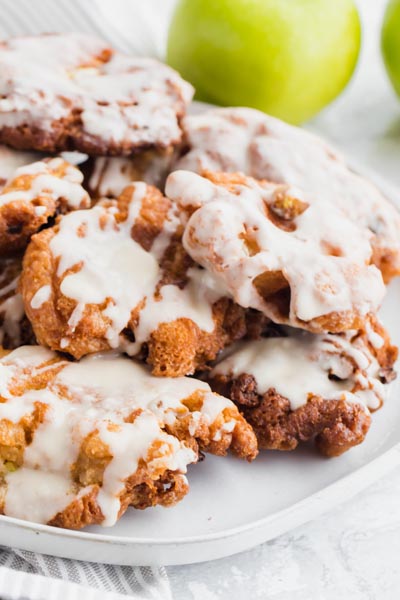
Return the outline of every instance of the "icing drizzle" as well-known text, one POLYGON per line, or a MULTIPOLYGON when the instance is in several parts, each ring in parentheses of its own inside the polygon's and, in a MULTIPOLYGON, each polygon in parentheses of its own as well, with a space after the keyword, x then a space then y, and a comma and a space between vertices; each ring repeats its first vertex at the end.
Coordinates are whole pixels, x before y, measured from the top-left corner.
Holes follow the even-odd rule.
MULTIPOLYGON (((135 354, 160 323, 173 321, 179 318, 190 318, 202 331, 212 332, 214 328, 212 305, 222 294, 213 288, 213 279, 198 267, 193 267, 187 271, 187 282, 183 288, 171 284, 161 285, 163 272, 160 266, 160 259, 179 223, 172 207, 163 225, 163 229, 148 252, 132 238, 131 231, 140 212, 142 202, 148 191, 146 184, 139 182, 133 186, 126 219, 122 221, 116 217, 117 211, 115 202, 99 204, 90 210, 76 211, 61 218, 56 232, 49 245, 54 259, 58 260, 57 275, 61 279, 60 290, 63 295, 76 301, 76 306, 68 321, 68 330, 63 339, 63 348, 68 348, 69 339, 84 316, 86 306, 93 304, 98 305, 107 324, 106 338, 110 347, 123 349, 130 354, 135 354), (129 325, 135 334, 135 343, 127 343, 120 333, 129 325), (136 324, 130 323, 131 315, 135 308, 140 314, 136 324)), ((35 308, 38 292, 45 299, 39 289, 31 302, 31 307, 35 308)))
POLYGON ((211 377, 221 374, 233 379, 242 374, 252 375, 256 379, 258 393, 262 395, 271 389, 275 389, 277 393, 289 400, 293 411, 305 404, 311 396, 319 396, 327 400, 344 400, 364 405, 366 409, 375 410, 380 407, 386 396, 386 389, 379 379, 380 364, 362 341, 354 337, 354 332, 338 335, 317 335, 288 328, 289 337, 267 338, 253 341, 237 343, 228 354, 211 372, 211 377))
POLYGON ((33 37, 17 38, 2 43, 0 47, 0 127, 16 127, 22 123, 27 123, 44 130, 51 132, 56 122, 62 119, 68 128, 68 120, 72 119, 74 126, 71 136, 80 136, 89 142, 98 138, 107 144, 120 145, 129 150, 133 146, 160 145, 165 147, 180 140, 181 134, 177 117, 182 114, 193 93, 192 87, 170 68, 152 59, 128 56, 113 50, 96 38, 82 34, 65 33, 33 37), (79 123, 75 124, 74 117, 79 111, 79 123))
POLYGON ((46 205, 49 201, 53 203, 63 202, 68 209, 75 209, 89 207, 91 202, 88 194, 82 187, 83 175, 79 169, 59 157, 55 157, 25 165, 16 169, 11 177, 7 182, 0 195, 0 207, 15 202, 21 202, 34 205, 38 216, 46 212, 46 205))
POLYGON ((184 247, 191 257, 211 272, 225 292, 231 295, 239 305, 260 310, 274 321, 306 328, 312 319, 335 312, 350 311, 362 316, 378 308, 385 291, 381 275, 376 267, 368 264, 371 259, 370 233, 366 230, 361 230, 332 205, 321 206, 298 189, 284 185, 271 184, 242 177, 234 179, 229 184, 217 183, 188 171, 176 171, 167 178, 166 195, 190 213, 183 238, 184 247), (281 287, 290 287, 290 306, 288 315, 274 299, 273 293, 261 295, 255 285, 256 277, 279 274, 281 287), (290 215, 291 207, 297 210, 290 215))
POLYGON ((235 172, 240 171, 255 178, 297 186, 313 196, 319 203, 332 204, 337 207, 360 228, 368 227, 373 234, 373 244, 385 248, 392 248, 400 254, 400 217, 396 208, 387 201, 375 186, 349 169, 342 157, 322 140, 306 131, 289 125, 260 111, 247 108, 225 108, 206 111, 200 114, 186 117, 183 124, 190 150, 177 164, 176 168, 191 170, 200 173, 205 170, 235 172))
POLYGON ((208 385, 192 378, 154 378, 143 365, 112 353, 90 356, 78 363, 69 363, 42 347, 22 347, 0 360, 0 392, 4 401, 0 404, 0 419, 18 423, 33 413, 38 403, 46 408, 44 419, 36 424, 32 442, 25 447, 22 466, 13 470, 3 469, 3 478, 6 485, 4 511, 7 515, 47 523, 75 499, 90 492, 92 484, 85 487, 72 476, 72 469, 77 460, 83 444, 89 435, 94 435, 108 447, 111 458, 105 467, 97 499, 104 517, 103 525, 113 525, 117 519, 121 508, 120 497, 125 488, 126 479, 134 475, 138 468, 140 461, 144 461, 149 475, 155 478, 168 469, 184 474, 187 464, 197 460, 197 454, 187 445, 163 430, 167 425, 172 426, 177 419, 186 418, 193 437, 204 426, 215 427, 216 434, 225 435, 234 429, 235 421, 222 416, 225 409, 236 410, 229 400, 212 393, 208 385), (31 379, 39 376, 46 377, 42 386, 30 386, 31 379), (184 401, 196 395, 196 409, 192 412, 184 401), (32 485, 34 490, 27 495, 25 490, 32 485), (157 453, 151 453, 156 443, 157 453))

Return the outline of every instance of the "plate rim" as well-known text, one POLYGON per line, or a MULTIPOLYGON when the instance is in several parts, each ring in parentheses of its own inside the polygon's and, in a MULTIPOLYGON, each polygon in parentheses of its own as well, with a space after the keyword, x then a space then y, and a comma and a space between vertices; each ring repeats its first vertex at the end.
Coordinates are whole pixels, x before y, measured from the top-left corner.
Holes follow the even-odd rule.
MULTIPOLYGON (((322 504, 325 496, 333 497, 335 489, 344 485, 347 481, 359 478, 360 485, 353 485, 349 492, 349 498, 353 496, 370 485, 372 481, 376 481, 400 464, 400 440, 383 453, 373 459, 330 484, 281 510, 272 513, 255 521, 222 531, 196 535, 183 538, 139 538, 104 534, 56 527, 44 524, 40 524, 0 514, 0 521, 20 528, 58 537, 66 537, 84 542, 100 542, 104 544, 117 544, 121 546, 151 546, 184 545, 210 542, 226 538, 230 538, 265 526, 271 521, 280 519, 286 515, 301 510, 303 505, 315 501, 322 504), (366 478, 364 482, 361 476, 368 471, 377 472, 376 476, 366 478), (376 467, 387 467, 378 472, 376 467)), ((329 502, 319 514, 321 514, 330 508, 329 502)))

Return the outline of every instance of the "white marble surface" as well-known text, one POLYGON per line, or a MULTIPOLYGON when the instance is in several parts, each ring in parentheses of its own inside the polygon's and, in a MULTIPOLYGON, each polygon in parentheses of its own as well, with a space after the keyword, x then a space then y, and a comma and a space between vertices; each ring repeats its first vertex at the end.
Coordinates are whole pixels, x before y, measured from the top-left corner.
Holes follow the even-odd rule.
MULTIPOLYGON (((355 498, 326 515, 279 538, 240 555, 203 564, 167 568, 175 600, 270 600, 334 600, 350 598, 354 600, 397 600, 400 596, 400 467, 391 474, 373 485, 355 498)), ((329 138, 340 148, 358 161, 378 172, 394 184, 400 185, 400 105, 389 84, 380 58, 379 35, 385 0, 359 0, 364 25, 363 53, 356 74, 344 94, 309 126, 329 138)))
POLYGON ((400 510, 399 506, 400 488, 400 468, 392 475, 381 480, 354 499, 326 515, 279 538, 247 552, 232 557, 198 565, 167 568, 175 600, 298 600, 398 600, 400 593, 400 510))

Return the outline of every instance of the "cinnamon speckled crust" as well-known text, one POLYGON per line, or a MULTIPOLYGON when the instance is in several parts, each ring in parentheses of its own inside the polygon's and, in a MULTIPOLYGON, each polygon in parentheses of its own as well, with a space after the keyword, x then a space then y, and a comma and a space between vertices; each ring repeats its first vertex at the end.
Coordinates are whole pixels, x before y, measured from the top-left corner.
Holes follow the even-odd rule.
MULTIPOLYGON (((325 400, 319 397, 313 397, 303 406, 293 411, 291 411, 289 399, 280 396, 273 388, 261 396, 257 395, 254 406, 245 406, 250 402, 249 398, 254 395, 255 380, 251 376, 243 374, 233 382, 229 394, 232 400, 237 403, 243 415, 255 432, 261 449, 276 450, 294 450, 300 443, 314 439, 317 448, 325 455, 330 457, 338 456, 363 441, 369 429, 371 418, 361 405, 352 404, 341 400, 325 400)), ((213 389, 228 392, 228 384, 223 377, 219 377, 212 382, 213 389)))
MULTIPOLYGON (((311 395, 305 404, 293 410, 289 399, 280 395, 273 387, 260 395, 255 377, 247 373, 237 374, 233 376, 217 373, 207 379, 213 390, 232 399, 256 434, 260 449, 292 451, 301 443, 314 440, 317 449, 327 457, 338 456, 355 446, 363 442, 370 426, 372 416, 362 403, 352 402, 342 399, 325 399, 316 395, 311 395)), ((391 344, 388 334, 377 320, 373 319, 370 327, 385 341, 381 348, 374 348, 368 340, 365 332, 360 332, 357 337, 365 344, 366 352, 370 352, 380 364, 379 376, 383 383, 388 383, 396 376, 393 367, 398 355, 398 349, 391 344)))
MULTIPOLYGON (((110 344, 106 336, 109 320, 103 314, 101 305, 87 304, 83 316, 71 334, 68 322, 77 303, 62 293, 61 286, 63 279, 57 273, 58 262, 53 256, 50 246, 52 240, 58 232, 61 220, 52 228, 46 229, 33 237, 25 255, 21 284, 21 289, 27 313, 39 342, 55 350, 64 351, 79 359, 84 355, 109 349, 110 344), (51 285, 51 295, 39 308, 32 307, 32 299, 40 288, 51 285), (67 337, 68 343, 62 343, 67 337)), ((214 326, 213 331, 205 331, 193 320, 185 317, 157 323, 140 348, 140 356, 152 365, 154 374, 158 376, 175 376, 194 373, 197 369, 204 368, 224 346, 244 336, 248 328, 255 329, 257 321, 264 324, 265 318, 261 314, 243 309, 224 296, 210 304, 214 326)), ((147 186, 140 211, 131 230, 131 236, 145 251, 150 251, 155 239, 162 232, 171 203, 155 187, 147 186)), ((162 275, 160 285, 171 285, 183 290, 187 284, 187 271, 195 265, 183 248, 181 241, 181 229, 179 225, 159 261, 162 275)), ((116 207, 118 223, 126 219, 135 186, 125 189, 118 200, 102 202, 104 207, 116 207)), ((134 331, 138 324, 143 306, 143 301, 132 307, 130 319, 121 333, 126 343, 135 343, 134 331)), ((158 319, 163 314, 161 307, 158 319)))
POLYGON ((0 255, 8 255, 25 248, 31 236, 58 214, 67 212, 76 208, 86 208, 90 206, 90 198, 81 185, 83 176, 77 168, 60 158, 53 158, 26 165, 18 168, 2 190, 0 194, 0 255))
POLYGON ((93 155, 129 156, 147 149, 166 148, 179 143, 181 139, 180 121, 193 94, 193 89, 172 69, 156 60, 125 55, 92 36, 75 33, 63 33, 11 39, 0 44, 0 84, 3 88, 0 103, 0 142, 21 150, 36 150, 53 153, 65 150, 77 150, 93 155))

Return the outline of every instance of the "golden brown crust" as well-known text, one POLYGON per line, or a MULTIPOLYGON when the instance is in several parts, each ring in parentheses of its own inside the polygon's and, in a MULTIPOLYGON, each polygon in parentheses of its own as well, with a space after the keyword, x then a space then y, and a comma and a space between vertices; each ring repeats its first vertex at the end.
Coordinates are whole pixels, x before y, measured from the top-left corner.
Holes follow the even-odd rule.
POLYGON ((49 219, 60 213, 65 213, 73 209, 74 200, 70 202, 69 194, 74 195, 81 190, 80 200, 74 208, 81 208, 90 206, 90 200, 84 189, 80 188, 81 174, 76 168, 60 158, 53 158, 19 168, 1 192, 0 215, 0 255, 10 255, 25 248, 31 236, 43 226, 48 223, 49 219), (59 186, 60 182, 63 186, 59 186))
POLYGON ((400 253, 397 249, 383 248, 377 244, 373 244, 373 254, 372 258, 373 262, 380 270, 385 284, 387 284, 395 277, 400 275, 400 253))
POLYGON ((205 368, 208 363, 213 360, 221 349, 226 345, 244 336, 247 330, 245 310, 224 297, 212 306, 215 328, 212 334, 203 331, 192 321, 186 318, 177 320, 171 323, 163 323, 152 333, 148 346, 147 362, 153 367, 153 374, 157 376, 174 376, 178 373, 185 374, 191 374, 196 370, 205 368))
MULTIPOLYGON (((64 350, 61 346, 61 341, 67 333, 68 327, 68 320, 76 305, 76 302, 64 296, 60 290, 60 280, 57 276, 57 264, 50 251, 49 244, 56 232, 56 228, 51 228, 43 231, 33 237, 24 256, 20 286, 25 306, 26 313, 33 327, 38 342, 54 350, 64 350), (51 285, 52 291, 51 298, 38 309, 32 308, 31 301, 37 291, 45 285, 51 285)), ((101 317, 99 308, 95 305, 86 308, 85 317, 77 326, 75 334, 66 350, 76 358, 80 358, 86 354, 102 351, 109 348, 105 335, 107 325, 101 317)))
POLYGON ((72 529, 80 529, 86 526, 99 524, 103 521, 104 517, 97 502, 98 487, 93 487, 88 493, 81 497, 72 501, 64 510, 58 513, 50 520, 48 524, 57 527, 72 529))
MULTIPOLYGON (((188 493, 189 487, 185 478, 172 471, 165 471, 159 479, 155 480, 151 479, 143 468, 142 472, 127 480, 121 500, 121 509, 117 518, 121 518, 129 507, 142 510, 153 506, 160 505, 166 507, 174 506, 188 493)), ((79 529, 92 525, 101 524, 105 518, 97 501, 97 495, 101 486, 94 485, 88 493, 76 499, 66 508, 55 516, 48 524, 53 526, 71 529, 79 529)))
MULTIPOLYGON (((53 349, 66 352, 78 359, 87 354, 111 348, 106 335, 110 322, 103 312, 104 304, 86 304, 83 316, 71 334, 68 323, 77 303, 61 293, 61 284, 65 275, 80 269, 80 264, 61 277, 57 275, 58 259, 54 258, 50 248, 51 241, 59 230, 59 223, 52 228, 46 229, 33 237, 24 257, 21 289, 27 315, 31 322, 38 342, 53 349), (32 299, 41 287, 51 286, 51 296, 38 308, 32 308, 32 299)), ((247 311, 226 298, 221 298, 213 303, 211 307, 215 330, 205 332, 190 318, 179 318, 172 321, 157 324, 139 352, 153 368, 154 374, 158 376, 176 376, 194 373, 196 369, 204 368, 224 346, 245 335, 247 327, 247 311)), ((131 230, 131 237, 148 252, 156 238, 162 231, 172 204, 155 187, 148 186, 138 215, 131 230)), ((162 285, 174 285, 181 289, 187 284, 187 272, 194 264, 183 248, 181 240, 182 227, 178 225, 159 261, 161 276, 156 293, 156 301, 162 285)), ((119 197, 117 201, 107 200, 101 204, 106 208, 112 206, 116 208, 116 222, 123 222, 127 217, 134 186, 129 186, 119 197)), ((130 319, 122 333, 127 341, 134 342, 134 332, 140 320, 140 312, 144 306, 144 298, 131 312, 130 319)), ((265 317, 252 312, 251 323, 254 328, 257 318, 264 323, 265 317)))
MULTIPOLYGON (((250 462, 255 459, 258 454, 258 444, 252 428, 238 412, 236 406, 232 406, 224 409, 223 411, 210 427, 203 423, 199 423, 196 432, 196 441, 198 449, 202 452, 214 454, 220 456, 225 456, 229 451, 239 458, 244 459, 250 462), (224 425, 231 422, 235 424, 232 432, 224 431, 224 425)), ((193 441, 189 431, 190 427, 188 420, 184 418, 177 421, 172 425, 167 425, 166 430, 173 435, 186 444, 192 447, 193 441)), ((199 397, 194 396, 185 400, 184 404, 188 407, 191 412, 195 411, 199 409, 199 397)))

